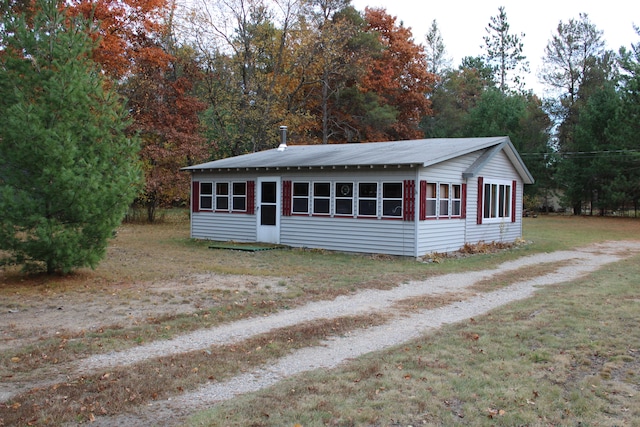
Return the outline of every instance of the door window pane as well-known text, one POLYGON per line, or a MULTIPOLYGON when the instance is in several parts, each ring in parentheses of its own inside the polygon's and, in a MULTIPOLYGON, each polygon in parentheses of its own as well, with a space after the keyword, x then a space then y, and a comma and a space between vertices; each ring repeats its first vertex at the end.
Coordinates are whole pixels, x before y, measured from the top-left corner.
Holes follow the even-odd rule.
POLYGON ((261 220, 261 225, 271 225, 276 226, 276 205, 262 205, 260 210, 261 220))
POLYGON ((261 203, 276 203, 276 182, 261 182, 261 203))

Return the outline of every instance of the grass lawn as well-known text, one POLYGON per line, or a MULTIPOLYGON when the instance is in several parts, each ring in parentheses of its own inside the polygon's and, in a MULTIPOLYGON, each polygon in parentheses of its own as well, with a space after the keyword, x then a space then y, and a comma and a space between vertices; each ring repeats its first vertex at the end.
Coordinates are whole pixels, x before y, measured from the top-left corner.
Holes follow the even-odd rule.
MULTIPOLYGON (((266 390, 239 398, 193 417, 190 425, 223 426, 334 425, 338 426, 389 425, 505 425, 640 426, 640 329, 637 324, 640 311, 640 257, 634 257, 575 282, 544 288, 532 299, 513 304, 469 322, 445 327, 435 333, 397 348, 365 356, 339 370, 301 375, 266 390)), ((542 217, 525 221, 525 238, 533 241, 525 251, 547 251, 567 249, 600 241, 640 238, 638 221, 623 219, 555 217, 542 217)), ((452 262, 460 270, 481 260, 486 265, 512 255, 503 253, 452 262)))
MULTIPOLYGON (((190 425, 218 426, 417 425, 553 425, 640 426, 640 328, 636 325, 640 307, 640 257, 633 257, 571 283, 543 288, 531 300, 515 303, 468 322, 449 326, 401 347, 359 358, 341 369, 298 376, 269 389, 238 398, 190 418, 190 425)), ((245 288, 240 291, 208 289, 197 310, 179 315, 160 316, 128 326, 107 324, 93 333, 63 334, 0 352, 0 373, 5 380, 44 381, 57 364, 157 340, 236 319, 273 312, 320 299, 329 299, 365 288, 388 288, 396 284, 441 274, 489 268, 507 260, 539 252, 568 249, 611 240, 640 239, 640 221, 631 219, 545 216, 524 219, 524 238, 531 243, 514 249, 426 264, 403 258, 300 250, 270 250, 256 253, 209 249, 208 243, 188 239, 188 217, 183 211, 168 215, 165 222, 155 225, 123 225, 109 248, 108 256, 95 271, 81 271, 70 277, 24 277, 12 269, 0 270, 0 296, 6 304, 18 294, 25 307, 54 293, 65 297, 65 310, 75 301, 103 298, 115 309, 118 296, 127 305, 136 297, 134 286, 151 291, 156 282, 175 281, 175 291, 162 291, 168 307, 180 299, 196 299, 196 294, 181 294, 180 285, 196 275, 246 276, 277 281, 273 288, 245 288)), ((89 421, 92 414, 115 414, 194 388, 211 378, 221 380, 322 339, 383 320, 364 317, 301 325, 296 329, 272 331, 232 347, 222 346, 163 359, 152 359, 131 367, 72 378, 62 383, 35 388, 0 406, 0 419, 7 425, 59 425, 67 421, 89 421), (270 351, 252 352, 257 346, 270 351)), ((503 286, 522 277, 506 276, 495 279, 503 286)), ((489 291, 496 283, 480 283, 477 292, 489 291)), ((539 271, 551 268, 541 264, 539 271)))
POLYGON ((639 426, 640 421, 640 329, 637 322, 640 309, 640 257, 635 257, 576 282, 543 288, 534 298, 510 305, 468 322, 447 326, 434 333, 396 348, 362 357, 339 370, 328 372, 315 372, 290 379, 275 387, 228 402, 192 418, 191 425, 226 426, 336 425, 341 426, 380 425, 454 425, 477 426, 493 425, 564 426, 639 426))

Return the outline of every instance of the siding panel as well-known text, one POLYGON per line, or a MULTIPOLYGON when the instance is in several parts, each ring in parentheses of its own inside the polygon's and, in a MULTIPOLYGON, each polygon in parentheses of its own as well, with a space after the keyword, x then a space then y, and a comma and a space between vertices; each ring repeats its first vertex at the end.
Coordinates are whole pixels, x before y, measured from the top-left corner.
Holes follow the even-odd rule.
POLYGON ((360 219, 346 218, 305 217, 287 217, 282 219, 281 228, 281 243, 287 245, 295 247, 323 248, 331 250, 368 253, 383 253, 395 255, 413 256, 415 239, 414 228, 414 223, 397 220, 360 219))
POLYGON ((254 215, 223 213, 200 212, 192 214, 191 227, 191 237, 201 239, 225 241, 229 240, 233 240, 241 242, 252 242, 256 241, 256 216, 254 215))
POLYGON ((465 244, 464 229, 465 224, 463 219, 435 219, 421 222, 418 234, 418 255, 421 256, 433 252, 451 252, 459 249, 465 244))

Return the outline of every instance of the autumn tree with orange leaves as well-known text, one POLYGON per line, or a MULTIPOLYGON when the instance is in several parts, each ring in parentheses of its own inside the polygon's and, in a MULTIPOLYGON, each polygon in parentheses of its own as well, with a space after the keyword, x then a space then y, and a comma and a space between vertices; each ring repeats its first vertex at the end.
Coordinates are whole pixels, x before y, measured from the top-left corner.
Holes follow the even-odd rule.
POLYGON ((140 60, 151 63, 160 68, 167 67, 171 57, 158 42, 162 40, 166 30, 165 17, 169 10, 168 0, 68 0, 67 4, 71 14, 80 14, 86 18, 94 21, 97 25, 97 30, 92 34, 93 38, 99 42, 98 48, 94 51, 94 60, 101 64, 105 73, 116 80, 124 78, 135 72, 140 60))
POLYGON ((423 134, 419 126, 421 117, 432 114, 430 103, 426 95, 431 92, 437 77, 427 71, 426 57, 423 46, 415 43, 410 29, 396 23, 396 18, 388 14, 383 8, 366 8, 365 17, 368 24, 367 31, 376 33, 383 48, 382 52, 370 60, 368 72, 362 82, 362 90, 366 93, 375 91, 383 105, 394 107, 397 113, 395 121, 385 128, 377 127, 375 123, 366 123, 364 127, 369 140, 395 140, 421 138, 423 134))
POLYGON ((278 3, 258 0, 192 0, 193 8, 186 19, 187 39, 192 40, 204 75, 200 90, 201 98, 209 106, 202 116, 205 121, 207 136, 216 148, 214 156, 223 157, 271 148, 279 144, 278 127, 286 124, 291 130, 289 136, 291 141, 300 138, 313 120, 307 112, 305 89, 308 83, 308 71, 313 59, 308 55, 312 48, 304 35, 307 31, 298 19, 303 3, 297 0, 284 0, 278 3))
POLYGON ((366 22, 359 12, 352 7, 344 0, 311 0, 304 18, 309 24, 309 30, 305 35, 309 49, 309 64, 305 78, 304 92, 307 99, 307 109, 314 114, 315 124, 309 132, 310 138, 319 139, 322 143, 356 141, 361 139, 360 130, 354 126, 354 121, 346 101, 353 98, 352 94, 359 91, 358 86, 366 71, 366 64, 370 56, 381 49, 376 36, 365 32, 366 22))
POLYGON ((200 60, 205 69, 204 97, 209 105, 206 115, 206 125, 220 155, 235 155, 264 149, 278 144, 277 127, 281 124, 289 125, 291 141, 299 140, 303 143, 335 143, 413 138, 423 135, 418 126, 421 115, 430 114, 429 103, 426 97, 435 79, 426 69, 426 61, 422 47, 414 42, 410 30, 395 24, 395 19, 380 10, 372 10, 365 15, 353 8, 348 0, 310 0, 300 7, 300 3, 290 0, 278 3, 279 8, 271 8, 272 3, 256 0, 232 1, 200 0, 189 16, 190 39, 195 40, 200 60))
POLYGON ((181 52, 182 56, 175 56, 166 67, 156 67, 153 61, 146 62, 142 59, 138 63, 136 73, 124 82, 121 91, 126 95, 133 120, 129 130, 139 135, 142 145, 140 155, 146 180, 144 193, 139 196, 138 201, 146 210, 148 222, 154 222, 156 211, 159 207, 183 204, 188 198, 190 176, 179 171, 181 167, 200 162, 208 157, 208 148, 202 135, 199 114, 205 108, 205 104, 195 97, 191 95, 194 83, 200 78, 200 72, 185 52, 181 52))
POLYGON ((431 113, 426 95, 430 92, 436 77, 426 71, 426 57, 422 47, 413 41, 410 29, 395 24, 395 18, 380 9, 368 9, 364 15, 350 6, 348 1, 332 0, 315 0, 310 3, 313 8, 308 21, 315 24, 313 51, 314 58, 307 77, 309 100, 309 110, 315 113, 317 135, 321 135, 323 143, 374 141, 419 138, 423 135, 419 125, 421 117, 431 113))
POLYGON ((105 73, 111 77, 128 100, 128 107, 133 120, 128 132, 140 135, 142 145, 140 156, 145 175, 145 185, 143 193, 138 197, 138 203, 146 209, 148 222, 153 222, 158 207, 184 203, 188 198, 188 175, 180 172, 180 167, 204 160, 208 157, 208 149, 201 131, 199 114, 206 106, 193 95, 193 84, 199 80, 201 73, 186 50, 179 52, 172 42, 170 21, 175 3, 168 4, 167 0, 72 0, 70 10, 96 22, 98 30, 92 36, 100 43, 94 54, 94 60, 101 64, 105 73))

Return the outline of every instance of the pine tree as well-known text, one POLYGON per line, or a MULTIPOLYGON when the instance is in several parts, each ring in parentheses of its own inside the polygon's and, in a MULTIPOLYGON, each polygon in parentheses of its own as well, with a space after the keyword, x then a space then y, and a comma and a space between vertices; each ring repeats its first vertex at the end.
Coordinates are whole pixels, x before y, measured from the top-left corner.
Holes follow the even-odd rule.
POLYGON ((516 71, 516 74, 511 78, 516 90, 523 90, 523 84, 521 77, 517 72, 529 72, 529 65, 523 53, 523 44, 522 39, 525 35, 523 32, 518 35, 510 33, 510 28, 504 6, 499 8, 499 14, 491 19, 486 30, 488 35, 484 37, 485 46, 487 53, 487 58, 489 62, 493 67, 496 78, 499 84, 499 89, 505 94, 509 88, 509 74, 516 71))
POLYGON ((436 20, 434 19, 431 24, 429 30, 425 36, 426 45, 425 46, 425 51, 428 67, 427 71, 441 78, 445 73, 451 69, 451 59, 447 56, 447 52, 442 35, 439 28, 436 20))
POLYGON ((82 266, 95 267, 106 251, 107 243, 139 188, 140 170, 137 162, 138 142, 124 134, 127 123, 121 101, 90 58, 94 42, 87 36, 87 21, 66 16, 54 0, 37 0, 34 14, 28 18, 8 10, 2 13, 0 45, 0 150, 0 250, 4 252, 4 263, 13 262, 32 270, 67 273, 82 266))

